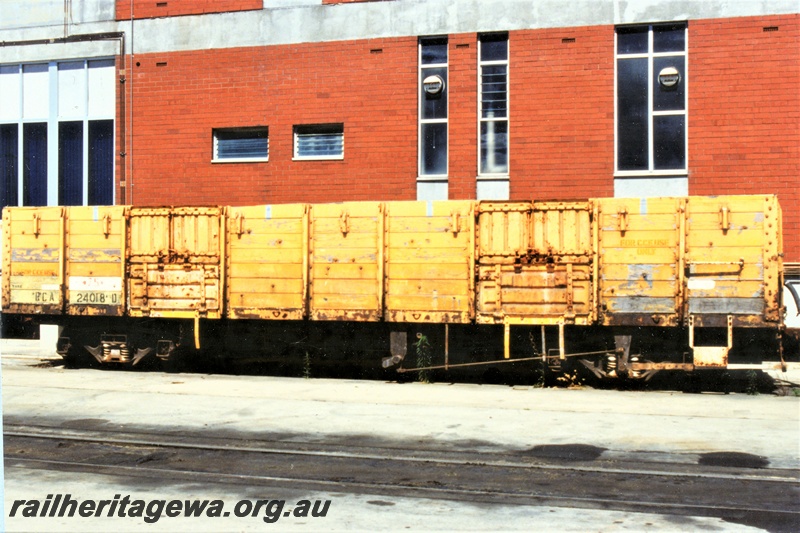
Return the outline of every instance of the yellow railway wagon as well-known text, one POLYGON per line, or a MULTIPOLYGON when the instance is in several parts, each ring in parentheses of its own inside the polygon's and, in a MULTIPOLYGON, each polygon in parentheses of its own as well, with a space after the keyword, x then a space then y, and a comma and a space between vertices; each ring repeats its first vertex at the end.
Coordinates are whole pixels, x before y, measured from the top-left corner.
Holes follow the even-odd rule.
POLYGON ((64 270, 65 279, 66 313, 72 315, 109 316, 123 316, 126 310, 124 289, 125 281, 125 260, 127 244, 127 208, 118 206, 70 207, 64 223, 66 248, 66 260, 64 270))
MULTIPOLYGON (((195 347, 200 347, 201 320, 382 323, 389 329, 403 329, 403 324, 503 325, 505 358, 513 353, 511 329, 533 327, 558 329, 558 354, 542 356, 552 365, 578 354, 568 352, 565 328, 584 327, 602 337, 611 330, 617 338, 614 349, 603 348, 631 372, 666 368, 727 367, 735 328, 759 328, 780 333, 783 324, 781 230, 781 209, 774 195, 745 196, 527 201, 358 202, 227 207, 78 207, 8 208, 3 212, 3 312, 31 315, 64 315, 64 324, 82 317, 104 317, 105 338, 93 341, 92 353, 115 353, 102 361, 135 362, 151 352, 166 358, 181 342, 185 331, 195 329, 195 347), (684 330, 695 361, 663 364, 629 360, 627 337, 643 326, 684 330), (694 346, 697 328, 721 328, 728 341, 721 346, 694 346), (164 319, 167 333, 149 332, 133 343, 124 329, 138 328, 143 319, 164 319)), ((64 351, 76 344, 65 340, 64 351)))
POLYGON ((59 207, 37 208, 5 208, 3 212, 2 307, 4 313, 33 314, 59 314, 63 312, 64 299, 65 253, 64 208, 59 207))

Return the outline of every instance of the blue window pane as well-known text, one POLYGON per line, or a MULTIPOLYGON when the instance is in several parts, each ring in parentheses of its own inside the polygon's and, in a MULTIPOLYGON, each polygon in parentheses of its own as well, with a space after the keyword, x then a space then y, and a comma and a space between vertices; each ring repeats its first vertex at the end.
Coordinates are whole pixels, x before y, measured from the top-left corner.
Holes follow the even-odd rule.
POLYGON ((495 36, 485 36, 481 37, 481 46, 480 61, 504 61, 508 59, 508 38, 506 34, 495 36))
POLYGON ((93 205, 113 205, 114 201, 114 120, 98 120, 89 122, 88 188, 88 204, 93 205))
POLYGON ((424 124, 421 126, 422 132, 421 155, 420 159, 422 163, 421 175, 447 175, 447 123, 434 123, 432 124, 424 124))
POLYGON ((47 206, 47 123, 29 123, 23 125, 23 206, 47 206))
POLYGON ((0 209, 6 206, 14 206, 18 205, 18 124, 5 124, 0 126, 0 209))
POLYGON ((648 67, 646 58, 618 60, 618 99, 617 103, 618 123, 617 137, 618 141, 617 157, 619 170, 648 170, 648 103, 647 99, 648 67))
POLYGON ((83 205, 83 122, 60 122, 59 127, 58 152, 58 171, 59 205, 83 205))
POLYGON ((297 134, 297 157, 341 157, 343 154, 343 133, 314 133, 310 134, 297 134))
POLYGON ((423 65, 428 64, 446 64, 448 59, 447 40, 445 39, 427 39, 422 41, 421 42, 421 62, 423 65))
POLYGON ((504 65, 492 65, 481 67, 481 98, 482 118, 498 118, 507 116, 507 67, 504 65))
POLYGON ((681 52, 685 50, 685 25, 678 25, 656 26, 653 29, 653 42, 654 52, 681 52))
POLYGON ((621 54, 648 53, 648 35, 649 29, 646 25, 642 27, 626 28, 621 28, 617 29, 617 53, 621 54))
POLYGON ((428 94, 421 85, 420 91, 422 106, 422 119, 438 119, 447 118, 448 108, 447 95, 448 91, 447 84, 447 68, 426 68, 422 69, 421 73, 423 81, 427 76, 437 75, 441 77, 445 84, 444 89, 437 94, 428 94))
POLYGON ((480 172, 486 174, 504 174, 508 173, 508 121, 487 121, 481 123, 480 153, 481 163, 480 172))
POLYGON ((657 57, 653 59, 653 87, 654 109, 658 111, 671 110, 673 111, 685 109, 685 57, 675 56, 677 57, 657 57), (680 75, 679 81, 673 87, 668 87, 660 84, 658 80, 659 74, 663 69, 669 67, 673 67, 677 69, 680 75))
POLYGON ((217 153, 215 155, 215 159, 242 159, 253 158, 266 159, 268 156, 268 130, 265 128, 257 129, 229 130, 218 130, 215 132, 217 153))
POLYGON ((675 169, 685 169, 686 165, 685 126, 685 117, 681 115, 675 116, 660 116, 654 117, 654 168, 658 170, 675 169))

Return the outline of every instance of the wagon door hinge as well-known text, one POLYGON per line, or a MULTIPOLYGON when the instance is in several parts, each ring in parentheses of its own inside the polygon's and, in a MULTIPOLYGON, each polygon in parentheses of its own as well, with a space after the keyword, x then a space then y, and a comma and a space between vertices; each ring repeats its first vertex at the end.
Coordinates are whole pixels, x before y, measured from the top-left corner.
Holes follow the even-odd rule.
POLYGON ((575 316, 574 305, 574 295, 573 272, 573 263, 566 263, 566 311, 563 317, 567 320, 574 320, 575 316))

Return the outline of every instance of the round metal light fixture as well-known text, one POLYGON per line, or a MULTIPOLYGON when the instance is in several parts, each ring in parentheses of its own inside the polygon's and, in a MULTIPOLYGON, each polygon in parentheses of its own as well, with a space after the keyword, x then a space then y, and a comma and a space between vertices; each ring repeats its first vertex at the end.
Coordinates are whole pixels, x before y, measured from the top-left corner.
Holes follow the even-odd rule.
POLYGON ((664 67, 659 73, 658 78, 659 84, 667 88, 675 87, 681 80, 680 72, 674 67, 664 67))
POLYGON ((445 87, 445 81, 441 76, 437 75, 431 75, 424 78, 422 83, 423 89, 427 94, 432 95, 437 95, 443 92, 445 87))

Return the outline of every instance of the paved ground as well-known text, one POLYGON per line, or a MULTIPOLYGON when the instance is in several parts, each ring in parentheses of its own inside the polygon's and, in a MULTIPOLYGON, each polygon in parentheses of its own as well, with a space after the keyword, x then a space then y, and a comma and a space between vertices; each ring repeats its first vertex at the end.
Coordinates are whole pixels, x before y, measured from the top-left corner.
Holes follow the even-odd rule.
MULTIPOLYGON (((762 459, 771 470, 795 477, 800 469, 800 398, 794 396, 697 394, 674 392, 632 392, 468 385, 369 382, 346 380, 310 380, 254 376, 234 376, 69 370, 29 366, 41 352, 36 344, 2 340, 2 398, 5 422, 77 424, 105 429, 137 427, 159 432, 213 430, 215 434, 257 433, 281 441, 374 443, 380 441, 416 441, 428 449, 493 453, 555 445, 602 448, 601 459, 627 458, 644 462, 695 465, 710 454, 739 454, 762 459), (11 353, 28 353, 30 360, 6 360, 11 353)), ((479 505, 421 498, 403 498, 391 501, 376 496, 335 493, 304 494, 288 491, 259 497, 293 499, 332 499, 331 513, 324 519, 283 519, 271 527, 298 530, 412 530, 671 531, 696 530, 755 531, 749 527, 712 518, 691 518, 657 514, 573 509, 535 505, 479 505)), ((35 519, 7 516, 14 499, 45 499, 46 494, 71 493, 74 497, 111 499, 116 494, 134 494, 142 498, 220 498, 228 501, 257 497, 240 487, 222 495, 204 487, 175 483, 134 488, 120 479, 91 473, 55 474, 46 470, 35 471, 6 466, 6 527, 10 531, 100 530, 135 531, 146 525, 133 519, 35 519)), ((147 530, 256 530, 266 526, 259 518, 229 519, 162 519, 147 530)))

